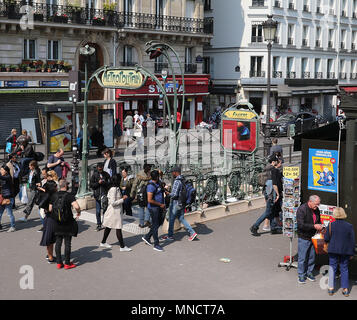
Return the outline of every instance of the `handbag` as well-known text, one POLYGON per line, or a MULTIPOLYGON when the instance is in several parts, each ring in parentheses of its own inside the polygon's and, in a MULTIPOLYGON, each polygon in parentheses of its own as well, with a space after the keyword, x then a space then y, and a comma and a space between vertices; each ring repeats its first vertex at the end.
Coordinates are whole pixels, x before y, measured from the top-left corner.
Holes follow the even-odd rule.
POLYGON ((10 199, 6 198, 3 197, 1 193, 0 195, 0 205, 1 205, 5 206, 10 204, 11 203, 10 199))
POLYGON ((101 207, 103 211, 103 215, 105 213, 108 207, 108 199, 107 195, 103 195, 101 198, 101 207))
MULTIPOLYGON (((328 244, 329 243, 325 242, 323 234, 321 232, 317 232, 312 238, 312 241, 316 254, 320 255, 327 254, 328 252, 328 244)), ((331 222, 329 225, 329 233, 331 237, 331 222)))
POLYGON ((134 135, 135 137, 139 137, 139 139, 142 135, 142 130, 140 129, 135 129, 134 131, 134 135))
POLYGON ((27 190, 26 185, 22 185, 21 188, 21 198, 20 200, 22 204, 27 204, 28 202, 27 190))

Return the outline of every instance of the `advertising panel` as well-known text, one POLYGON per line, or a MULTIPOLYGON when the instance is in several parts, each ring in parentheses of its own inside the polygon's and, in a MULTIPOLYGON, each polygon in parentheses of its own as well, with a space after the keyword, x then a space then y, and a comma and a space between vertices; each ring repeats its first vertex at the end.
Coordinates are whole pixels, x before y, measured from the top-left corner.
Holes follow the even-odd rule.
POLYGON ((71 128, 72 124, 71 117, 71 112, 60 112, 58 113, 50 113, 50 132, 49 136, 50 142, 50 153, 55 153, 60 147, 65 151, 71 151, 71 128))
POLYGON ((258 141, 259 124, 258 123, 256 114, 254 112, 247 110, 228 110, 223 114, 222 121, 222 141, 223 147, 230 150, 239 152, 244 153, 253 153, 257 149, 258 141), (233 139, 228 138, 227 134, 232 134, 232 138, 233 139), (232 145, 229 145, 232 139, 232 145))
POLYGON ((314 149, 310 148, 309 151, 308 179, 308 189, 318 191, 337 193, 338 181, 338 150, 314 149))

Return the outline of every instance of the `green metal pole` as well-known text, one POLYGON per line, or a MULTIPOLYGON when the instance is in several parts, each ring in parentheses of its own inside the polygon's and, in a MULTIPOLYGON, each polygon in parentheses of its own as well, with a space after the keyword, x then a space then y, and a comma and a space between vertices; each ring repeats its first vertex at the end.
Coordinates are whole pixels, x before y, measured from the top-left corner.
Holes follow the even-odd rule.
POLYGON ((87 66, 87 59, 85 65, 85 97, 84 101, 83 120, 83 127, 82 125, 83 130, 82 139, 83 139, 82 146, 82 154, 81 171, 81 175, 80 186, 77 194, 77 198, 82 198, 86 196, 93 194, 88 188, 88 148, 87 144, 88 140, 88 97, 89 85, 91 81, 88 81, 87 66))

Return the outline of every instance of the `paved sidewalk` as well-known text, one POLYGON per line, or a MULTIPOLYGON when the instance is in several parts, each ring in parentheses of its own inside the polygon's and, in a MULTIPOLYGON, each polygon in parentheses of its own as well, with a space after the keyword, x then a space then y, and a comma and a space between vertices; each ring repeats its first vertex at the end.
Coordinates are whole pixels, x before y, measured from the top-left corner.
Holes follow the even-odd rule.
MULTIPOLYGON (((17 222, 18 231, 11 233, 5 233, 8 226, 8 217, 3 215, 3 229, 0 233, 1 245, 0 256, 1 266, 0 279, 0 299, 141 299, 168 300, 195 299, 203 300, 212 299, 251 299, 308 300, 313 299, 330 301, 337 300, 352 300, 357 299, 356 283, 351 280, 352 290, 349 298, 343 297, 340 289, 332 298, 320 286, 322 275, 317 275, 317 282, 298 285, 296 270, 287 271, 276 266, 289 251, 289 240, 281 235, 271 235, 265 232, 259 237, 252 237, 248 229, 263 211, 259 210, 197 225, 198 238, 192 242, 188 242, 188 233, 183 230, 175 234, 176 241, 163 244, 166 252, 157 252, 142 242, 141 236, 123 231, 125 244, 134 250, 130 252, 120 252, 117 240, 113 231, 107 241, 113 245, 113 249, 102 249, 98 247, 104 233, 95 231, 95 225, 87 221, 79 221, 79 236, 72 241, 72 259, 79 266, 72 270, 57 270, 55 265, 50 265, 45 261, 46 249, 39 246, 41 233, 36 232, 41 225, 35 209, 28 223, 17 222), (19 270, 24 265, 32 267, 34 272, 34 290, 23 290, 18 286, 23 275, 19 270), (230 258, 230 263, 221 262, 220 258, 230 258)), ((23 215, 19 211, 15 213, 17 219, 23 215)), ((294 240, 293 247, 296 253, 297 240, 294 240)))

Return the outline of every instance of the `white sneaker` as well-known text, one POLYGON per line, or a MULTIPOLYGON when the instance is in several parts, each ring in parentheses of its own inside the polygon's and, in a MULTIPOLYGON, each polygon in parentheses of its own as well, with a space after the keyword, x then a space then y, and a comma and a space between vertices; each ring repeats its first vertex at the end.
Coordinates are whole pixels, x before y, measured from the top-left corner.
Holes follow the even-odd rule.
POLYGON ((263 227, 262 230, 265 231, 270 232, 271 231, 270 227, 263 227))
POLYGON ((25 217, 21 217, 23 218, 19 218, 18 221, 25 222, 27 222, 27 218, 25 217))
POLYGON ((100 247, 104 247, 109 249, 113 247, 109 244, 107 243, 100 243, 100 247))
POLYGON ((126 246, 124 248, 120 248, 120 251, 123 252, 128 252, 132 251, 132 249, 126 246))
POLYGON ((13 232, 17 231, 16 230, 14 227, 10 227, 8 231, 7 230, 8 233, 13 232))

